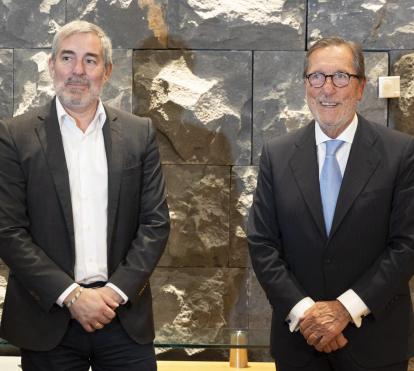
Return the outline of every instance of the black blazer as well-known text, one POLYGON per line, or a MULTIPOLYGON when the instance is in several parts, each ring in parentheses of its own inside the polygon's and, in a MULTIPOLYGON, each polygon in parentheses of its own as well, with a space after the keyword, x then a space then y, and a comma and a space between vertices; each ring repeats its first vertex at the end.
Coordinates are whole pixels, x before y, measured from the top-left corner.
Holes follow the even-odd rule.
POLYGON ((359 123, 351 150, 338 199, 330 237, 326 237, 319 186, 319 180, 314 128, 314 122, 292 134, 280 137, 265 145, 262 153, 257 187, 248 223, 248 237, 251 259, 256 274, 273 308, 271 350, 275 358, 299 366, 306 364, 317 350, 308 345, 300 333, 290 333, 285 320, 292 307, 307 295, 316 300, 333 300, 348 289, 353 289, 371 310, 359 329, 351 323, 343 332, 350 342, 344 349, 361 365, 373 368, 404 360, 414 353, 414 323, 409 287, 409 281, 414 272, 414 141, 412 137, 367 121, 359 115, 359 123))
MULTIPOLYGON (((68 174, 54 100, 50 104, 21 116, 0 123, 0 256, 10 269, 8 284, 1 323, 0 336, 19 347, 36 350, 49 350, 56 346, 63 337, 70 319, 69 311, 55 304, 58 297, 74 280, 75 242, 68 174)), ((154 337, 153 319, 150 287, 148 281, 165 247, 169 231, 169 215, 165 196, 164 181, 154 132, 149 119, 141 118, 105 106, 107 117, 103 131, 108 167, 108 280, 121 289, 129 298, 129 302, 117 310, 120 321, 131 337, 139 343, 150 343, 154 337)))

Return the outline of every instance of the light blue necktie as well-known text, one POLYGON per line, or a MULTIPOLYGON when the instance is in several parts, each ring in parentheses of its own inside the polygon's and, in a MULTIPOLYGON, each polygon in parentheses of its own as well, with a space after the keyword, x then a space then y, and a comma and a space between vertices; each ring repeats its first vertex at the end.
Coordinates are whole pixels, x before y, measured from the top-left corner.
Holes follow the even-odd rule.
POLYGON ((340 146, 344 143, 340 140, 326 140, 326 152, 325 159, 320 177, 320 189, 326 230, 328 237, 330 232, 335 211, 338 196, 342 180, 342 176, 338 162, 335 155, 340 146))

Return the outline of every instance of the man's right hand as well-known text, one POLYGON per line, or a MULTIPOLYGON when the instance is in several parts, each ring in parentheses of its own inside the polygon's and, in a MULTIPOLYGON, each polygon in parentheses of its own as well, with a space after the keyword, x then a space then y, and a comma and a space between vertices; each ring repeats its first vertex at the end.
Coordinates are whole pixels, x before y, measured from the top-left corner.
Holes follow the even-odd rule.
MULTIPOLYGON (((92 332, 96 330, 101 329, 107 324, 110 323, 116 314, 113 308, 117 308, 119 305, 117 302, 107 303, 108 298, 103 299, 98 290, 90 289, 83 289, 82 293, 69 309, 72 317, 78 321, 87 332, 92 332)), ((73 298, 78 288, 70 293, 64 301, 65 305, 73 298)))

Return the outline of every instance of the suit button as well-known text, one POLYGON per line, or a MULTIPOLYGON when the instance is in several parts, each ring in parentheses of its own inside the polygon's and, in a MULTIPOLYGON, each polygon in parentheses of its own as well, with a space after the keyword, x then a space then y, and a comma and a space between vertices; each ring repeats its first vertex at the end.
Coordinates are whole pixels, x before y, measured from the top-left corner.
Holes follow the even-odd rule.
POLYGON ((329 258, 325 259, 324 258, 324 263, 327 264, 331 264, 331 259, 327 259, 329 258))

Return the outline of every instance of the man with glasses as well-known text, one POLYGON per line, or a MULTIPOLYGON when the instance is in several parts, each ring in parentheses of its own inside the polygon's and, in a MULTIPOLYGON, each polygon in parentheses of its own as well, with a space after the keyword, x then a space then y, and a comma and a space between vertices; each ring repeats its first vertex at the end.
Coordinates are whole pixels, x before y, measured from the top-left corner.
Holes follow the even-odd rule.
POLYGON ((319 40, 307 52, 304 69, 304 80, 307 102, 314 119, 308 126, 288 135, 277 138, 265 144, 262 153, 257 187, 248 223, 248 239, 253 268, 273 308, 271 351, 276 361, 277 371, 328 371, 332 370, 351 371, 367 370, 386 371, 407 371, 407 359, 414 354, 414 322, 408 282, 414 273, 414 141, 412 137, 368 121, 355 112, 366 84, 362 48, 353 42, 335 37, 319 40))

